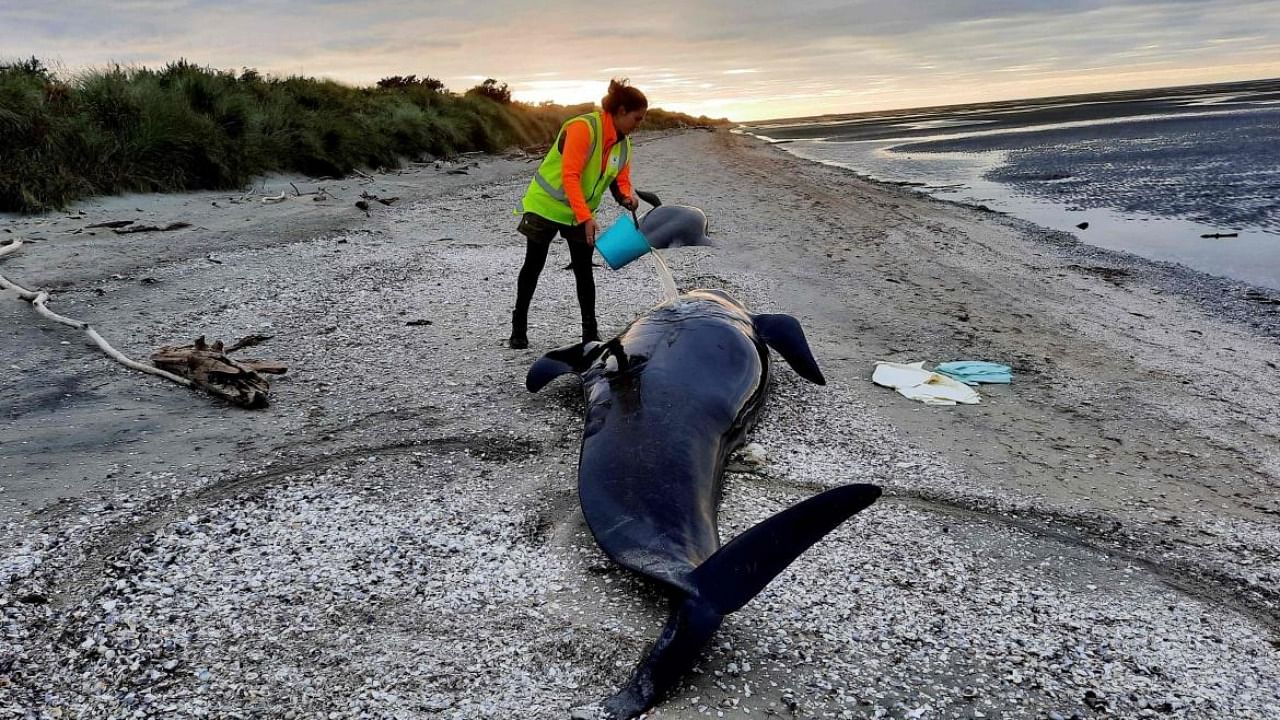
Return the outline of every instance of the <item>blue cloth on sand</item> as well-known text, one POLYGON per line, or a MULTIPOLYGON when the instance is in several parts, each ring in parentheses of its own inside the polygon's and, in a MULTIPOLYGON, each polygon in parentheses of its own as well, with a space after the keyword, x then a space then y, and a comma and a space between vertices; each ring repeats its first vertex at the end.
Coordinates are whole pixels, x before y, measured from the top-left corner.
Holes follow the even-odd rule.
POLYGON ((933 370, 969 385, 976 385, 980 383, 994 383, 1007 384, 1012 382, 1012 371, 1009 366, 992 362, 980 361, 955 361, 938 364, 933 370))

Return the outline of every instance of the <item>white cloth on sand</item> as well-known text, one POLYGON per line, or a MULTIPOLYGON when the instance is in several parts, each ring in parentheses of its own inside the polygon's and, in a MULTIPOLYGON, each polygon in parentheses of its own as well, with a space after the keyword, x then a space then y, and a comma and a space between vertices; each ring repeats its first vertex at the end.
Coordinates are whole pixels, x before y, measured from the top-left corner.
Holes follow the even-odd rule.
POLYGON ((932 405, 977 404, 981 401, 980 395, 972 388, 947 376, 923 369, 924 361, 906 364, 883 361, 877 361, 872 379, 876 384, 895 389, 905 397, 932 405))

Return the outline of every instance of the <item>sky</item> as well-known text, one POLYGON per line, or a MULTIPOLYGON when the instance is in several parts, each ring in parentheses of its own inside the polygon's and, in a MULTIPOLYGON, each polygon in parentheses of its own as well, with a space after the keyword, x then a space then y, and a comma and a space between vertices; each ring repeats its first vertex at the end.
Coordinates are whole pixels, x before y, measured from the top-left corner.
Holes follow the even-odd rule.
POLYGON ((627 77, 660 108, 743 121, 1225 81, 1280 77, 1280 0, 711 0, 655 0, 609 3, 570 0, 147 0, 58 1, 0 0, 0 61, 36 56, 66 75, 110 64, 158 66, 179 58, 220 69, 254 68, 266 74, 323 77, 364 86, 390 75, 432 76, 459 93, 489 77, 508 84, 518 101, 598 102, 610 77, 627 77))

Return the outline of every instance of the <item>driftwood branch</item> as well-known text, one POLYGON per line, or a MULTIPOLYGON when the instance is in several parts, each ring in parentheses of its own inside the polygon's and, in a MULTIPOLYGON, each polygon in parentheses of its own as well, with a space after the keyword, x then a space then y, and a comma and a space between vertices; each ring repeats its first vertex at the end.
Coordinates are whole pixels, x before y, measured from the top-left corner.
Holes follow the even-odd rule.
MULTIPOLYGON (((69 318, 55 313, 48 308, 49 294, 45 291, 31 291, 0 275, 0 288, 15 290, 21 299, 28 301, 40 315, 54 322, 83 331, 103 352, 116 361, 132 369, 166 379, 189 388, 193 384, 190 380, 158 368, 139 363, 127 357, 112 346, 88 323, 69 318)), ((22 239, 15 239, 9 245, 0 247, 0 258, 16 252, 23 244, 22 239)))
POLYGON ((362 192, 360 198, 366 201, 376 201, 384 205, 390 206, 399 200, 398 196, 387 198, 383 198, 366 192, 362 192))
MULTIPOLYGON (((246 407, 264 407, 269 401, 269 384, 261 374, 283 374, 288 370, 282 363, 266 360, 235 360, 228 357, 221 341, 208 345, 202 336, 189 346, 165 346, 151 356, 154 366, 136 362, 114 348, 88 323, 59 315, 48 308, 49 294, 45 291, 32 291, 0 275, 0 289, 15 290, 20 298, 29 302, 40 315, 54 322, 83 331, 106 355, 129 368, 172 381, 185 387, 199 387, 214 395, 246 407)), ((239 340, 232 348, 248 347, 266 341, 271 336, 251 335, 239 340)), ((0 258, 18 251, 24 243, 21 239, 15 239, 7 245, 0 245, 0 258)))
POLYGON ((271 339, 273 336, 269 335, 254 333, 236 340, 230 345, 225 347, 225 352, 229 353, 241 349, 258 345, 271 339))
POLYGON ((147 232, 164 232, 177 230, 191 227, 191 223, 183 222, 174 222, 162 226, 158 225, 132 225, 125 227, 113 228, 113 232, 120 234, 127 234, 147 232))

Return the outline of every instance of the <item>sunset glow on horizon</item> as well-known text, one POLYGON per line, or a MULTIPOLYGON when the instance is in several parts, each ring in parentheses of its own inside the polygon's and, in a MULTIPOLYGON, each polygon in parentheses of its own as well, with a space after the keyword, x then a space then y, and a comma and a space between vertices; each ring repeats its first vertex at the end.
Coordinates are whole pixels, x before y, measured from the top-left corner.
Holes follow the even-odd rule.
POLYGON ((489 77, 507 83, 517 101, 568 104, 600 101, 610 77, 627 77, 661 109, 742 121, 1280 77, 1280 3, 1166 0, 1066 1, 1048 9, 1038 2, 984 3, 905 2, 889 7, 873 2, 815 2, 762 7, 741 1, 679 3, 657 0, 623 18, 584 13, 585 4, 561 0, 537 9, 514 3, 437 2, 425 8, 402 0, 374 0, 355 7, 322 1, 303 14, 291 3, 207 0, 70 0, 53 9, 1 0, 0 60, 36 56, 68 74, 113 63, 157 67, 179 58, 220 69, 251 67, 271 76, 305 75, 365 86, 391 75, 432 76, 459 93, 489 77))

